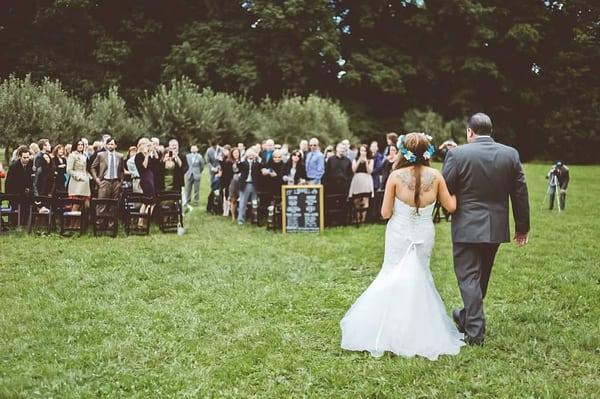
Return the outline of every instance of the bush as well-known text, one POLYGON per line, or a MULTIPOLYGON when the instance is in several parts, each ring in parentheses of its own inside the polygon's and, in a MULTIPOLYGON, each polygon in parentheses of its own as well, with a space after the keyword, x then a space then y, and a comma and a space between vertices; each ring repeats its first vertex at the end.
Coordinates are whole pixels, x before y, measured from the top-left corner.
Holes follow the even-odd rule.
POLYGON ((120 97, 116 85, 109 88, 106 96, 97 94, 92 98, 89 113, 87 118, 88 128, 88 133, 95 137, 105 134, 109 134, 116 139, 118 144, 123 148, 127 145, 136 143, 137 139, 147 131, 141 119, 133 117, 128 112, 125 101, 120 97))
POLYGON ((346 138, 351 139, 352 137, 349 127, 349 119, 347 114, 337 102, 310 94, 306 99, 298 96, 285 97, 280 102, 275 102, 267 98, 261 104, 262 113, 260 127, 258 131, 258 137, 263 139, 268 138, 293 145, 304 139, 316 137, 323 143, 329 144, 338 142, 346 138))
POLYGON ((432 136, 435 143, 438 145, 447 140, 453 140, 459 144, 466 142, 465 125, 465 121, 459 119, 455 119, 444 123, 443 117, 433 111, 429 110, 424 111, 415 109, 411 109, 403 114, 402 122, 404 132, 424 132, 432 136))
POLYGON ((183 144, 198 143, 206 143, 212 140, 216 140, 220 142, 231 142, 252 140, 257 124, 257 107, 243 98, 224 93, 216 93, 207 88, 200 91, 199 87, 185 77, 180 80, 172 80, 169 86, 162 84, 152 96, 146 96, 141 103, 140 111, 145 124, 151 134, 163 139, 176 138, 183 144))
POLYGON ((85 108, 76 98, 72 97, 62 89, 60 82, 45 78, 39 83, 32 82, 28 74, 23 80, 12 75, 0 84, 0 146, 5 148, 6 159, 16 146, 29 143, 44 138, 49 139, 52 144, 59 142, 69 142, 86 127, 85 108))

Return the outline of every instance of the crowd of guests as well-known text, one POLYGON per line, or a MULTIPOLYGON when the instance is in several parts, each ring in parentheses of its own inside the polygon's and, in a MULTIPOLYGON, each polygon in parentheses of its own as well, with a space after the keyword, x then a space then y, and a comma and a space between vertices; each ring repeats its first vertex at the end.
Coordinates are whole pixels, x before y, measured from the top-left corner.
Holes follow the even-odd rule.
MULTIPOLYGON (((124 191, 140 194, 151 199, 147 204, 142 204, 141 212, 152 213, 154 206, 152 200, 161 192, 181 192, 188 167, 187 158, 180 154, 178 140, 170 140, 167 147, 162 146, 157 138, 141 138, 137 145, 130 147, 125 156, 117 151, 117 144, 114 138, 104 134, 100 140, 90 144, 86 138, 81 138, 68 145, 59 144, 52 146, 48 139, 43 139, 29 145, 21 145, 14 151, 5 176, 4 193, 26 197, 74 198, 83 200, 85 209, 89 207, 91 198, 121 200, 124 191)), ((21 224, 27 220, 27 207, 22 207, 21 224)), ((138 220, 139 227, 144 227, 149 222, 145 217, 138 220)), ((47 213, 51 211, 42 204, 37 212, 47 213)), ((74 204, 70 212, 85 211, 74 204)), ((101 214, 104 209, 98 209, 101 214)))
MULTIPOLYGON (((242 143, 221 145, 212 141, 203 157, 197 145, 192 145, 188 153, 181 154, 177 140, 173 139, 164 147, 158 138, 142 138, 124 154, 118 153, 115 138, 104 134, 101 139, 90 144, 86 138, 77 139, 72 144, 52 146, 46 138, 28 146, 22 145, 15 150, 6 174, 5 193, 27 196, 64 196, 83 199, 87 207, 92 197, 118 199, 127 191, 155 199, 160 192, 173 192, 182 194, 182 202, 188 210, 199 205, 201 177, 206 166, 210 180, 209 209, 230 217, 240 225, 246 222, 248 204, 256 212, 259 202, 265 206, 280 201, 282 185, 323 184, 326 196, 343 196, 355 206, 372 210, 361 215, 361 223, 369 216, 378 217, 378 199, 399 155, 397 133, 387 133, 383 149, 376 140, 368 144, 353 144, 346 140, 322 149, 319 139, 301 140, 296 149, 287 144, 276 144, 271 138, 248 148, 242 143)), ((140 208, 142 213, 152 213, 155 205, 151 200, 140 208)), ((456 143, 446 141, 440 148, 442 154, 456 143)), ((139 218, 138 227, 143 228, 148 219, 139 218)))
MULTIPOLYGON (((373 141, 369 144, 354 145, 347 140, 322 148, 319 139, 301 140, 297 148, 292 149, 288 144, 277 144, 271 139, 266 140, 247 149, 243 143, 220 145, 212 143, 206 154, 206 161, 210 169, 212 197, 222 198, 222 205, 218 208, 226 216, 230 216, 241 225, 246 223, 247 204, 253 204, 251 208, 256 209, 255 204, 259 202, 264 205, 274 204, 281 199, 281 186, 287 184, 323 184, 326 196, 344 196, 354 207, 369 210, 360 214, 358 222, 364 222, 368 217, 377 218, 379 204, 387 179, 393 168, 399 153, 397 146, 398 137, 397 133, 387 133, 386 144, 381 149, 378 141, 373 141)), ((451 147, 452 143, 445 143, 444 150, 451 147)), ((209 208, 213 202, 209 199, 209 208)))

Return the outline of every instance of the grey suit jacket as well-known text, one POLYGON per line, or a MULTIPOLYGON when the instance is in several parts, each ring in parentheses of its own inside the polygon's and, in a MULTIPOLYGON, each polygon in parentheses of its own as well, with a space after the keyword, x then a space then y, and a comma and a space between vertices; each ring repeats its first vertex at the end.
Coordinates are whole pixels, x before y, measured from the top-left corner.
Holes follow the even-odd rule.
POLYGON ((202 172, 204 168, 204 160, 201 154, 197 153, 195 154, 189 152, 186 156, 187 159, 188 169, 185 174, 186 181, 191 178, 200 179, 202 172))
MULTIPOLYGON (((91 166, 90 171, 94 179, 98 178, 103 179, 108 169, 109 165, 108 154, 110 153, 107 151, 103 151, 98 153, 91 166)), ((122 181, 124 177, 124 168, 123 155, 115 151, 114 153, 115 157, 117 175, 116 178, 122 181)))
POLYGON ((495 142, 491 137, 477 137, 473 143, 460 146, 449 151, 446 156, 443 169, 443 174, 450 192, 457 195, 457 209, 452 218, 452 241, 459 243, 501 243, 510 241, 509 222, 509 196, 512 204, 516 231, 523 233, 530 230, 528 194, 527 186, 518 153, 515 149, 495 142))

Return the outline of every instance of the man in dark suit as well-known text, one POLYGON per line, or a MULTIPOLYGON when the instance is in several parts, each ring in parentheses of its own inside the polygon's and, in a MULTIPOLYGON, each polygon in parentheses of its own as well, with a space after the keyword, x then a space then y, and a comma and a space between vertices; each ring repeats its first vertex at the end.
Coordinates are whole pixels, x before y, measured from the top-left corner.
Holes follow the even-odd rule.
POLYGON ((323 179, 326 195, 341 194, 347 196, 353 175, 352 166, 352 162, 345 156, 346 149, 344 143, 339 143, 336 147, 336 154, 328 159, 325 165, 325 170, 323 179))
POLYGON ((450 192, 457 195, 457 209, 452 218, 452 231, 454 266, 464 305, 463 309, 453 311, 453 318, 459 330, 465 333, 465 343, 482 345, 485 337, 485 323, 483 304, 493 263, 500 243, 509 242, 509 197, 512 204, 515 223, 515 239, 518 246, 527 244, 530 226, 528 196, 528 191, 518 153, 515 149, 495 142, 492 138, 492 123, 490 118, 481 112, 469 118, 467 133, 468 144, 452 149, 447 153, 443 169, 443 174, 450 192))
MULTIPOLYGON (((124 164, 122 154, 116 152, 116 143, 113 137, 106 140, 105 150, 97 153, 95 158, 91 167, 91 173, 98 187, 98 198, 120 199, 122 188, 122 184, 124 177, 124 164)), ((98 208, 99 213, 105 212, 105 205, 98 208)))
MULTIPOLYGON (((17 159, 11 164, 7 173, 5 184, 5 192, 8 194, 13 194, 20 195, 24 197, 33 192, 33 163, 30 158, 30 151, 26 148, 21 148, 17 153, 17 159)), ((27 219, 28 213, 27 207, 22 202, 21 207, 21 224, 24 224, 27 219)), ((10 206, 14 209, 19 204, 11 202, 10 206)), ((11 219, 11 223, 16 224, 16 219, 11 219)))
POLYGON ((53 172, 53 163, 51 157, 50 159, 51 145, 47 139, 40 139, 38 144, 40 151, 36 156, 34 160, 34 167, 35 175, 33 184, 34 188, 34 195, 47 196, 52 193, 52 184, 54 175, 53 172))
POLYGON ((239 182, 240 186, 240 192, 238 210, 238 224, 243 225, 245 221, 246 208, 248 200, 257 201, 257 194, 258 190, 257 185, 261 176, 261 172, 262 164, 256 159, 257 155, 253 149, 248 149, 246 152, 246 159, 239 164, 240 176, 239 182))

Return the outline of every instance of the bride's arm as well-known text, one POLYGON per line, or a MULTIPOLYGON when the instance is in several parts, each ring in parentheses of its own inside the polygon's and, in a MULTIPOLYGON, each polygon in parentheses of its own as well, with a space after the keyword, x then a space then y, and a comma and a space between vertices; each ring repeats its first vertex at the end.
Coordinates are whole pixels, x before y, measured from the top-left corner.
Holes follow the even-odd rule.
POLYGON ((443 176, 438 171, 438 191, 437 195, 438 199, 442 205, 449 213, 453 213, 457 207, 456 195, 450 195, 446 182, 443 176))
POLYGON ((395 195, 395 180, 396 182, 395 174, 392 173, 389 177, 386 184, 382 206, 381 211, 381 216, 386 219, 388 219, 392 216, 393 210, 393 206, 395 195))

